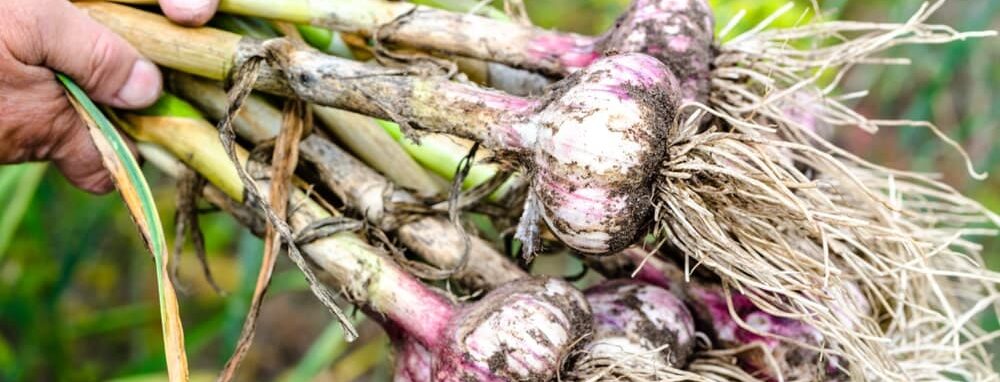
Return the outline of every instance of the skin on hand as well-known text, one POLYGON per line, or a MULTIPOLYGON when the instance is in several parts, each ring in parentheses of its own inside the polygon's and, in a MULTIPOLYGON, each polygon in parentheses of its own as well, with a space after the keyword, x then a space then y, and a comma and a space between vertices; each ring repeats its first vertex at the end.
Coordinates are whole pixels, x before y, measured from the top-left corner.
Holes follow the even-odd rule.
MULTIPOLYGON (((155 65, 145 59, 123 39, 88 17, 65 0, 3 0, 0 4, 0 65, 0 164, 50 160, 71 183, 84 190, 94 193, 107 193, 114 187, 85 125, 70 104, 61 85, 57 83, 54 72, 59 71, 71 77, 98 103, 126 109, 143 108, 155 102, 162 89, 161 74, 155 65)), ((200 25, 210 20, 218 0, 161 0, 165 13, 179 23, 187 25, 200 25)))
POLYGON ((162 10, 165 15, 176 23, 188 26, 199 26, 205 24, 213 15, 218 5, 219 0, 160 0, 159 3, 162 10))

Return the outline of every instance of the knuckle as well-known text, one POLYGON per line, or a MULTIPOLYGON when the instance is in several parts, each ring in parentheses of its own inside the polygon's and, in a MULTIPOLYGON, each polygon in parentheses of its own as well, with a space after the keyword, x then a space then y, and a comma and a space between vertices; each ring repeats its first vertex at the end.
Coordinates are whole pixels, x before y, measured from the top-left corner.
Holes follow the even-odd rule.
POLYGON ((28 6, 1 7, 5 26, 0 29, 0 40, 5 56, 9 56, 16 60, 29 65, 36 65, 44 60, 43 40, 38 30, 39 17, 33 7, 28 6))
POLYGON ((96 89, 100 85, 109 80, 114 71, 120 64, 121 48, 116 36, 109 31, 103 30, 98 33, 96 40, 94 41, 91 54, 87 64, 87 78, 85 86, 89 89, 96 89))

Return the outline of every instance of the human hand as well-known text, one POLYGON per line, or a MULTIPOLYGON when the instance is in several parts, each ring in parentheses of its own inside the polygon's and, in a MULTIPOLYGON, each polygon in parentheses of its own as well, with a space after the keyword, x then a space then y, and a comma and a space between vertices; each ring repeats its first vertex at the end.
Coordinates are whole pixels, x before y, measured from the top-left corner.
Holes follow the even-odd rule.
POLYGON ((109 31, 64 0, 0 0, 0 55, 0 164, 42 160, 51 160, 72 184, 89 192, 102 193, 110 191, 113 185, 83 122, 69 103, 62 87, 56 81, 54 71, 63 72, 75 81, 97 102, 119 108, 133 109, 151 105, 160 94, 162 79, 156 66, 143 58, 125 40, 109 31))
POLYGON ((214 14, 218 5, 219 0, 160 0, 159 3, 162 10, 166 16, 175 22, 183 25, 192 26, 199 26, 205 24, 214 14))

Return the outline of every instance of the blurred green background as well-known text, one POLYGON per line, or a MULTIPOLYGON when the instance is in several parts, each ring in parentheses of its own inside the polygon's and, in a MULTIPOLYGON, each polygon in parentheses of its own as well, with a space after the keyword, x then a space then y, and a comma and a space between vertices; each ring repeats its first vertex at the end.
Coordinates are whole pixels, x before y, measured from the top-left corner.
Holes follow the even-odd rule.
MULTIPOLYGON (((70 187, 59 174, 42 163, 0 167, 0 381, 162 380, 166 378, 156 302, 153 264, 117 196, 92 196, 70 187)), ((886 129, 874 137, 855 131, 842 131, 836 139, 862 156, 897 167, 941 172, 945 180, 996 211, 1000 211, 1000 103, 1000 38, 934 46, 902 47, 892 53, 913 59, 911 67, 856 67, 846 82, 848 90, 871 89, 871 94, 853 105, 865 115, 934 121, 968 149, 978 169, 996 175, 981 183, 968 177, 960 157, 921 128, 886 129)), ((256 342, 239 375, 246 380, 389 380, 385 338, 371 324, 362 324, 363 340, 346 345, 324 309, 312 298, 295 268, 281 262, 261 316, 256 342)), ((261 253, 261 243, 224 215, 208 213, 202 217, 210 265, 227 295, 218 295, 208 287, 191 252, 183 260, 181 301, 193 380, 212 380, 232 351, 246 311, 261 253)), ((603 32, 627 4, 627 0, 525 0, 532 20, 540 26, 591 34, 603 32)), ((827 18, 873 21, 904 21, 919 5, 919 1, 820 1, 827 18)), ((932 20, 964 30, 1000 29, 1000 1, 949 2, 932 20)), ((741 8, 748 12, 743 29, 787 3, 782 0, 713 0, 719 25, 723 25, 741 8)), ((148 175, 167 227, 172 225, 174 191, 171 180, 149 168, 148 175)), ((1000 267, 1000 240, 984 239, 986 261, 994 268, 1000 267)), ((806 2, 778 22, 789 26, 797 21, 806 2)), ((998 330, 994 316, 990 329, 998 330)))

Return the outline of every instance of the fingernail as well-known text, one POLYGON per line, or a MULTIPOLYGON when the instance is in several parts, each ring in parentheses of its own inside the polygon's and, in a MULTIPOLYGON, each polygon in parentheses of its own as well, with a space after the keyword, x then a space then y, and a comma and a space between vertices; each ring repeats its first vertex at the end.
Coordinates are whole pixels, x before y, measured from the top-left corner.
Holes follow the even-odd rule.
POLYGON ((132 108, 139 108, 148 106, 154 103, 160 95, 162 83, 161 76, 156 66, 152 63, 144 59, 141 59, 136 61, 132 68, 127 80, 117 93, 115 99, 120 103, 119 107, 132 108))
POLYGON ((206 22, 212 11, 212 1, 208 0, 172 0, 168 2, 161 0, 161 6, 170 18, 177 22, 188 25, 197 25, 206 22))
POLYGON ((210 0, 172 0, 171 5, 176 8, 181 8, 192 11, 196 12, 200 12, 209 9, 210 0))

